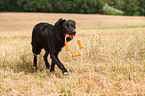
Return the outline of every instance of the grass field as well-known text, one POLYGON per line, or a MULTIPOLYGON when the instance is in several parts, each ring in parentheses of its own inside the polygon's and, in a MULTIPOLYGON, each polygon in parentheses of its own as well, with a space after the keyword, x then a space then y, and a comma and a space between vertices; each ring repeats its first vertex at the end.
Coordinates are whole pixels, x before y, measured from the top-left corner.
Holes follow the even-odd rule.
MULTIPOLYGON (((0 83, 0 96, 35 96, 46 95, 50 96, 55 95, 62 95, 93 96, 145 96, 145 17, 118 16, 95 15, 71 14, 58 14, 50 13, 52 14, 42 13, 0 13, 0 83), (72 19, 77 22, 77 33, 81 40, 84 47, 83 49, 83 53, 81 57, 72 58, 65 50, 60 53, 59 57, 61 61, 69 71, 69 76, 63 76, 59 68, 57 66, 55 73, 50 73, 46 68, 43 60, 44 50, 43 50, 38 59, 38 69, 37 71, 34 69, 32 60, 33 56, 31 50, 31 33, 33 28, 36 23, 41 22, 49 22, 53 24, 60 18, 72 19)), ((76 53, 74 52, 79 51, 77 45, 76 40, 72 40, 69 44, 72 53, 76 53)), ((50 62, 52 61, 48 58, 50 62)))

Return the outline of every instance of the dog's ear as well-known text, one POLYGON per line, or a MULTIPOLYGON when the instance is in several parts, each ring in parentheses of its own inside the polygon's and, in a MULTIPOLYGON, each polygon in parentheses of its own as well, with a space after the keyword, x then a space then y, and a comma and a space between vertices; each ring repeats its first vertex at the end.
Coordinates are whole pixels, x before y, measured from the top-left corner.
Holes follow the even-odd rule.
POLYGON ((76 22, 73 20, 67 20, 73 23, 71 24, 73 24, 75 29, 76 29, 76 22))
POLYGON ((60 27, 63 23, 63 22, 67 20, 63 20, 61 17, 55 24, 56 27, 60 28, 60 27))

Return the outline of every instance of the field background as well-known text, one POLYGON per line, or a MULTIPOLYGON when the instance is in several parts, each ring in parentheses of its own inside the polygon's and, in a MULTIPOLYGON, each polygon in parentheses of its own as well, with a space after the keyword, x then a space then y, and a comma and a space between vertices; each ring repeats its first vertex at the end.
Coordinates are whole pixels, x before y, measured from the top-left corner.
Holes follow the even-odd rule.
MULTIPOLYGON (((81 95, 79 96, 88 95, 101 95, 105 96, 126 95, 137 95, 141 96, 145 95, 145 26, 145 17, 129 16, 116 16, 81 14, 74 14, 36 13, 0 13, 0 83, 0 95, 5 96, 15 95, 24 96, 29 96, 36 95, 34 96, 47 95, 81 95), (77 29, 76 30, 78 35, 82 41, 83 47, 84 45, 82 57, 71 58, 66 51, 62 51, 59 55, 61 61, 69 71, 69 76, 63 76, 60 70, 57 66, 55 73, 50 73, 46 68, 43 60, 44 50, 43 50, 38 59, 38 68, 37 72, 33 67, 33 63, 32 60, 33 56, 31 50, 31 36, 32 30, 35 25, 40 22, 48 22, 53 24, 60 18, 71 19, 76 21, 77 25, 77 29)), ((69 43, 70 45, 71 52, 75 53, 78 48, 77 45, 76 40, 74 40, 69 43)), ((50 62, 52 61, 48 58, 50 62)))

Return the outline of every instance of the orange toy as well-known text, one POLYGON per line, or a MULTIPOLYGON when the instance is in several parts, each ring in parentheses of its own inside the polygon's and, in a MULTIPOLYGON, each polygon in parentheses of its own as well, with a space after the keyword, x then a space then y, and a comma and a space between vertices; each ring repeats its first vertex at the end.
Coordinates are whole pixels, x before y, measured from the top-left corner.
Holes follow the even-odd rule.
POLYGON ((65 39, 65 44, 64 42, 66 50, 72 57, 81 56, 82 50, 80 54, 80 52, 76 54, 71 54, 69 51, 68 43, 66 39, 68 37, 76 36, 78 40, 79 41, 77 41, 81 50, 83 47, 81 43, 81 41, 78 37, 77 35, 72 35, 66 34, 65 39))

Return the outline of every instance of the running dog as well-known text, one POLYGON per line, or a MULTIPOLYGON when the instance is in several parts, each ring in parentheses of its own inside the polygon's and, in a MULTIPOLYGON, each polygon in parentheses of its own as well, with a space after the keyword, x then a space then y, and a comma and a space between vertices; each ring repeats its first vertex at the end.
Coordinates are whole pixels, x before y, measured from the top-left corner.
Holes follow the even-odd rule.
MULTIPOLYGON (((58 54, 61 50, 62 47, 64 47, 65 39, 65 34, 74 35, 76 34, 76 30, 75 32, 76 26, 76 22, 73 20, 66 20, 61 18, 61 19, 58 20, 55 24, 56 25, 54 25, 47 23, 40 23, 35 26, 32 32, 32 43, 31 41, 32 47, 32 51, 34 56, 33 60, 35 68, 37 69, 37 55, 40 54, 41 50, 44 49, 45 51, 45 55, 43 56, 45 63, 47 69, 50 69, 50 72, 56 71, 53 69, 55 68, 55 64, 60 68, 63 74, 68 74, 68 72, 66 68, 64 66, 60 61, 58 58, 58 54), (48 62, 47 58, 50 53, 50 58, 52 59, 51 68, 48 62)), ((68 41, 72 40, 74 38, 72 37, 68 37, 67 40, 68 41)))

